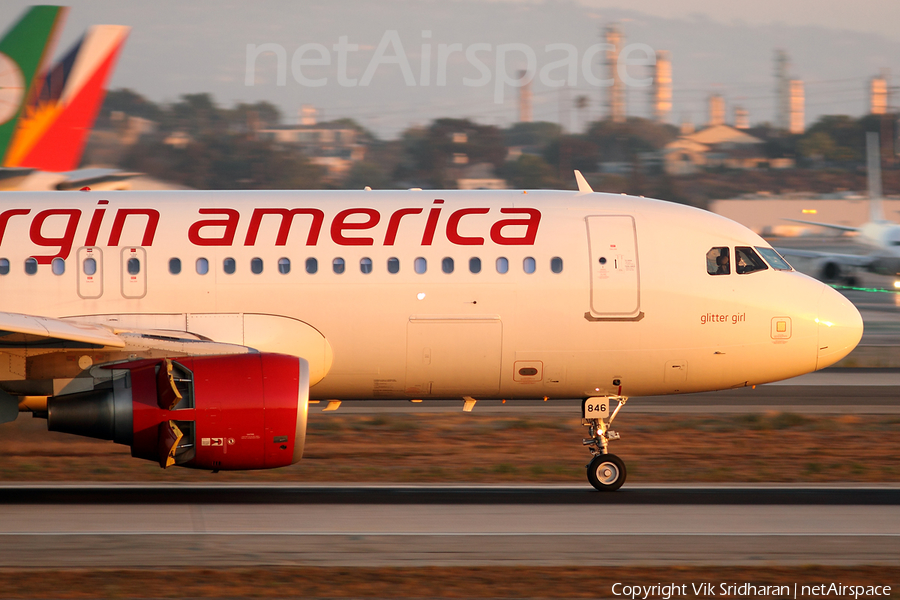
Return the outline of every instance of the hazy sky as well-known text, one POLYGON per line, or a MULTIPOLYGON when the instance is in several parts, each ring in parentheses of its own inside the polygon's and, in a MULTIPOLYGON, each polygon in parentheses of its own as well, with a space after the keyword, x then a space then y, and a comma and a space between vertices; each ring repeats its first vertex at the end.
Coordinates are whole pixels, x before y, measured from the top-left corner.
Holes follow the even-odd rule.
MULTIPOLYGON (((173 101, 183 93, 211 92, 220 104, 264 100, 275 103, 292 124, 301 105, 315 106, 321 119, 351 116, 385 137, 392 137, 411 124, 425 124, 439 116, 468 117, 483 123, 506 125, 515 120, 517 87, 503 81, 527 66, 531 52, 537 76, 532 84, 535 119, 559 122, 571 130, 603 114, 602 53, 595 53, 602 27, 619 21, 627 44, 638 44, 632 56, 638 63, 648 50, 669 50, 673 64, 674 108, 669 121, 705 122, 707 96, 716 92, 725 96, 730 113, 737 104, 749 110, 752 122, 772 121, 774 113, 774 49, 783 48, 791 58, 791 75, 806 81, 807 124, 822 114, 862 114, 866 108, 868 80, 885 68, 900 74, 900 2, 863 0, 761 0, 734 2, 644 0, 640 3, 609 0, 528 2, 521 0, 392 0, 378 3, 361 0, 274 0, 252 3, 236 0, 218 2, 74 0, 56 55, 93 23, 127 24, 133 28, 110 87, 128 87, 156 101, 173 101), (248 81, 248 45, 266 45, 284 53, 281 82, 276 54, 267 52, 250 61, 254 71, 248 81), (577 95, 588 97, 588 108, 579 111, 572 108, 577 95)), ((628 89, 628 114, 649 116, 648 88, 633 86, 628 89)), ((5 29, 27 8, 27 2, 4 0, 0 28, 5 29)), ((646 65, 625 66, 627 74, 638 83, 650 74, 646 65)))
MULTIPOLYGON (((678 19, 693 14, 702 15, 710 19, 724 23, 740 21, 753 25, 781 23, 794 26, 812 26, 877 34, 900 42, 900 32, 897 25, 900 21, 900 4, 894 0, 860 0, 856 1, 838 0, 729 0, 722 1, 699 0, 643 0, 639 3, 640 11, 655 16, 678 19)), ((635 9, 635 3, 616 0, 585 1, 584 6, 635 9)))

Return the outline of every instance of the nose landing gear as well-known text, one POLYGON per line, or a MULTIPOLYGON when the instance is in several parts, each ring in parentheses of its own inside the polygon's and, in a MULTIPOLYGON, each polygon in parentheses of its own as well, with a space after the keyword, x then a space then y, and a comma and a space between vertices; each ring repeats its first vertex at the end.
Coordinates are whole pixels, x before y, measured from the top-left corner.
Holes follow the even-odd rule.
POLYGON ((618 457, 608 452, 608 445, 610 441, 619 439, 619 434, 609 428, 615 417, 627 401, 627 397, 619 396, 590 397, 583 401, 582 406, 583 418, 582 425, 589 427, 590 437, 583 440, 583 444, 587 446, 592 455, 592 459, 586 466, 588 480, 594 488, 600 491, 614 491, 620 488, 626 479, 626 470, 624 462, 618 457), (614 400, 618 403, 616 408, 608 418, 610 402, 614 400))

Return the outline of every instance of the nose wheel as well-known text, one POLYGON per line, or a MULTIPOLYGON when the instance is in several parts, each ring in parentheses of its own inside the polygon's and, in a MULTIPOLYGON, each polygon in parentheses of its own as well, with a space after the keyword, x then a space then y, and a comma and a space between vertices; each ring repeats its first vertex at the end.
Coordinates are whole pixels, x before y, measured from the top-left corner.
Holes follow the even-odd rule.
POLYGON ((623 484, 626 478, 626 470, 624 462, 617 456, 612 454, 601 454, 592 458, 587 467, 587 476, 589 481, 594 488, 600 491, 614 491, 620 488, 623 484))
POLYGON ((617 456, 608 452, 608 442, 619 439, 619 434, 609 428, 615 417, 627 401, 627 397, 616 396, 586 398, 582 404, 582 425, 589 427, 590 437, 583 440, 583 444, 587 446, 592 455, 592 459, 587 465, 587 477, 590 484, 599 491, 614 491, 620 488, 625 481, 627 472, 624 462, 617 456), (609 416, 609 405, 614 399, 617 403, 615 410, 609 416))

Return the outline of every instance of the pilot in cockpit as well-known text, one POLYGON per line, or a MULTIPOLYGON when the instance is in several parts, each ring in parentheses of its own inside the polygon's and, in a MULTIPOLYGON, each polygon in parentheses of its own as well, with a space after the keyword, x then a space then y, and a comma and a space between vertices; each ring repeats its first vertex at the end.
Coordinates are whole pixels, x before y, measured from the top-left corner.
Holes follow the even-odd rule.
POLYGON ((730 266, 728 248, 722 248, 719 255, 716 259, 717 269, 715 274, 718 275, 726 274, 730 274, 730 266))

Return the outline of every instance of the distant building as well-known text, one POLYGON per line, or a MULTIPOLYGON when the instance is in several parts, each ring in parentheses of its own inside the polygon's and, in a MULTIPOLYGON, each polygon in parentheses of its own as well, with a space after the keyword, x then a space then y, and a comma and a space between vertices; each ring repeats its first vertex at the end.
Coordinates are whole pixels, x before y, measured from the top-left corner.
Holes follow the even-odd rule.
POLYGON ((483 189, 507 189, 508 185, 505 179, 497 178, 494 173, 494 169, 492 163, 477 163, 463 169, 456 181, 458 189, 464 190, 483 189))
POLYGON ((157 131, 158 125, 155 121, 140 117, 128 115, 122 111, 112 111, 110 115, 110 119, 121 143, 126 146, 135 144, 141 136, 151 134, 157 131))
POLYGON ((310 126, 297 125, 273 127, 259 130, 257 134, 259 139, 283 145, 296 147, 315 164, 325 167, 331 179, 340 179, 348 173, 353 163, 364 160, 367 147, 357 129, 336 125, 322 124, 310 126))
POLYGON ((663 150, 663 167, 666 173, 673 175, 683 175, 695 173, 704 169, 720 167, 735 169, 751 169, 763 166, 771 166, 763 151, 764 141, 736 128, 723 124, 709 127, 696 132, 683 134, 677 139, 665 146, 663 150))
POLYGON ((317 123, 317 110, 314 106, 308 105, 303 105, 298 112, 298 121, 301 126, 315 126, 317 123))
POLYGON ((193 138, 187 133, 183 131, 174 131, 164 138, 163 143, 166 145, 179 149, 183 149, 193 142, 193 138))

